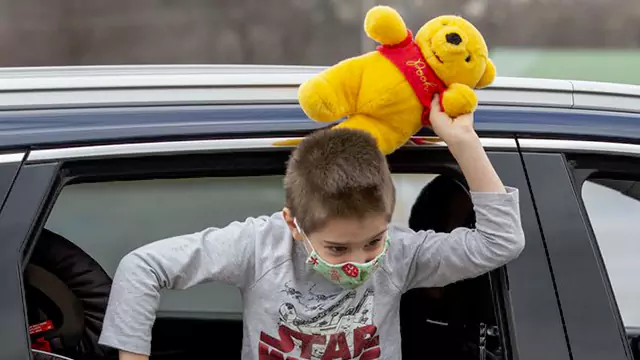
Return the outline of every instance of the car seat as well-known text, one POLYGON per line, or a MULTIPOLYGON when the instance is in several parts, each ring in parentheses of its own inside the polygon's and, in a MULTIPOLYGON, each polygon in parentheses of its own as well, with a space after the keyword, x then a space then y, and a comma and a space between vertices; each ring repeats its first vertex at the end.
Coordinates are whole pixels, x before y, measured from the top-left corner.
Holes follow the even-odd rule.
POLYGON ((32 348, 41 351, 38 356, 48 352, 75 359, 105 359, 115 355, 113 351, 97 344, 101 330, 111 287, 111 279, 98 263, 81 249, 63 237, 47 229, 43 229, 35 246, 25 270, 25 293, 32 348))
POLYGON ((461 226, 470 227, 474 227, 475 217, 473 210, 473 205, 469 192, 463 183, 454 177, 447 175, 439 175, 429 183, 422 189, 412 207, 408 222, 411 229, 415 231, 426 230, 432 230, 438 232, 449 232, 456 228, 461 226))
MULTIPOLYGON (((445 358, 450 359, 479 359, 480 355, 477 346, 480 340, 480 328, 482 324, 493 323, 493 304, 487 275, 472 279, 468 279, 440 288, 421 288, 413 289, 404 294, 401 301, 400 314, 403 359, 445 358)), ((455 177, 447 175, 439 175, 422 189, 412 208, 409 220, 409 226, 413 231, 430 230, 438 232, 449 232, 459 227, 473 228, 475 224, 475 215, 470 194, 463 182, 455 177)), ((488 353, 485 358, 491 359, 494 354, 488 353)))

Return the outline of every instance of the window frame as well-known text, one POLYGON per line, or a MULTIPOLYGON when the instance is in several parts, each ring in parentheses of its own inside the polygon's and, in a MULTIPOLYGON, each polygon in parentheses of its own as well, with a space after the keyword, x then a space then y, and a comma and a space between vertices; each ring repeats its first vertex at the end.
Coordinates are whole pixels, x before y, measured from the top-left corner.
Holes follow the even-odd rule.
POLYGON ((596 172, 619 173, 629 172, 629 163, 640 163, 640 145, 606 142, 521 139, 519 143, 523 152, 523 158, 538 212, 561 309, 572 358, 586 360, 607 358, 612 360, 633 359, 619 311, 600 251, 582 199, 582 183, 596 172))
MULTIPOLYGON (((140 179, 157 178, 173 178, 189 176, 237 176, 282 174, 290 149, 270 146, 273 139, 253 139, 200 140, 196 142, 182 141, 162 143, 138 143, 39 150, 31 152, 16 181, 16 185, 7 200, 6 210, 0 216, 0 231, 9 235, 6 240, 13 248, 11 264, 15 265, 12 280, 0 282, 0 286, 10 285, 15 290, 7 301, 16 315, 4 326, 20 326, 25 332, 13 331, 15 339, 5 349, 5 354, 16 355, 9 358, 22 358, 30 347, 26 321, 22 277, 18 265, 24 262, 57 197, 65 185, 80 182, 96 182, 106 180, 140 179)), ((519 315, 528 311, 519 300, 526 297, 519 294, 517 302, 512 301, 513 295, 522 292, 527 286, 521 281, 522 269, 511 275, 511 270, 520 268, 519 260, 490 274, 493 284, 501 286, 492 290, 503 307, 497 316, 506 328, 501 329, 506 352, 511 352, 509 359, 534 359, 540 355, 561 354, 563 350, 550 347, 524 355, 517 352, 522 343, 528 351, 540 340, 534 337, 541 332, 534 329, 521 332, 531 326, 519 315)), ((459 172, 455 161, 443 143, 403 148, 388 157, 392 172, 415 173, 436 173, 459 172)), ((523 221, 532 224, 536 222, 528 192, 525 175, 514 138, 489 139, 484 138, 483 142, 494 165, 505 182, 520 189, 525 195, 524 205, 531 211, 523 221)), ((525 255, 532 260, 526 263, 528 272, 534 265, 538 271, 549 271, 545 258, 525 255)), ((525 304, 531 305, 540 294, 535 294, 525 304)), ((551 321, 560 323, 560 319, 552 316, 551 321)), ((552 296, 552 291, 545 290, 545 296, 552 296)))

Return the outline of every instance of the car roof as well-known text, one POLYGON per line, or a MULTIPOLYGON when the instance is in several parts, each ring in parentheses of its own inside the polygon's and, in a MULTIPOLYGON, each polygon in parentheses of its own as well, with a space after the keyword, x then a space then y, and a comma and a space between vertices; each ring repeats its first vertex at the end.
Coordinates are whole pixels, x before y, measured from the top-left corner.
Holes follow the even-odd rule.
MULTIPOLYGON (((261 65, 145 65, 114 66, 29 67, 0 69, 0 109, 51 108, 65 107, 126 106, 142 104, 201 104, 258 102, 262 103, 277 102, 297 103, 297 87, 304 81, 322 71, 326 67, 261 65)), ((640 86, 609 83, 552 79, 499 77, 490 87, 478 90, 480 103, 486 105, 524 105, 603 110, 640 112, 640 86)))
MULTIPOLYGON (((89 66, 0 68, 0 148, 37 145, 48 146, 62 143, 107 142, 125 138, 170 137, 257 132, 271 133, 313 130, 328 125, 308 120, 297 104, 297 90, 301 83, 322 71, 326 67, 261 65, 133 65, 129 66, 89 66)), ((512 132, 516 130, 562 135, 593 136, 608 127, 609 137, 640 140, 640 86, 582 81, 499 77, 491 86, 478 90, 481 114, 513 109, 528 113, 524 117, 504 116, 490 125, 479 122, 481 130, 492 132, 512 132), (545 112, 583 111, 603 113, 598 118, 562 120, 545 112), (606 127, 600 122, 605 116, 606 127)))

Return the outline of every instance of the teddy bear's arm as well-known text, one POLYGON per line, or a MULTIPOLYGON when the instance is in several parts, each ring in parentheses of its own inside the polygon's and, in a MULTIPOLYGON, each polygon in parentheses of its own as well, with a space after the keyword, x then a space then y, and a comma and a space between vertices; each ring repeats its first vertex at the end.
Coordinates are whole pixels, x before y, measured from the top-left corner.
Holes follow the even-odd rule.
POLYGON ((400 43, 408 37, 408 30, 400 14, 394 9, 388 6, 375 6, 367 12, 364 25, 366 34, 372 39, 383 45, 395 45, 400 43))
POLYGON ((442 96, 442 105, 446 114, 453 118, 457 117, 463 114, 470 113, 476 109, 478 102, 477 96, 473 89, 466 85, 457 83, 454 83, 449 86, 447 90, 445 90, 442 96))
POLYGON ((300 105, 306 114, 313 120, 323 122, 329 122, 336 121, 355 112, 360 88, 363 69, 363 61, 362 57, 355 57, 340 62, 308 80, 300 86, 298 97, 300 105))

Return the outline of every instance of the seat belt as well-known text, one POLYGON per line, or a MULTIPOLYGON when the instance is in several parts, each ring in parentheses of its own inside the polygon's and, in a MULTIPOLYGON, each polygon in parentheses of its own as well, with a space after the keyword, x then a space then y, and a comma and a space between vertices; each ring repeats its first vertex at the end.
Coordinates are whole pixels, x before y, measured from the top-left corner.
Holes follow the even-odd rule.
POLYGON ((482 360, 486 360, 486 344, 487 330, 487 326, 485 323, 481 322, 479 328, 479 341, 478 345, 479 353, 479 359, 482 360))

